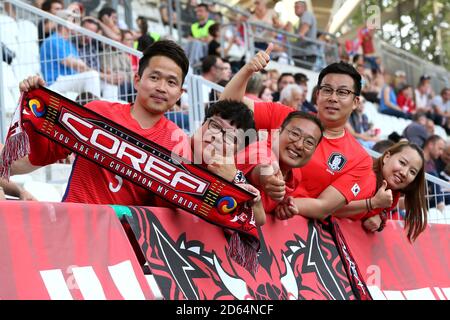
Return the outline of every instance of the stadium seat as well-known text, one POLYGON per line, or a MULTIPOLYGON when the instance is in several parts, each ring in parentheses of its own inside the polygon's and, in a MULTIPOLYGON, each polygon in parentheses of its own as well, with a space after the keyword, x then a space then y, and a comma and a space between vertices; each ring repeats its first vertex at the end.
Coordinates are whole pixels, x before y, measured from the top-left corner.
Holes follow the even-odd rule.
POLYGON ((16 53, 18 49, 18 45, 19 33, 16 21, 12 18, 6 15, 0 14, 0 39, 2 39, 2 41, 8 48, 16 53))
POLYGON ((40 59, 39 54, 38 35, 38 31, 36 26, 30 21, 24 20, 20 20, 17 24, 19 31, 21 35, 21 40, 18 44, 18 50, 16 53, 16 59, 13 61, 12 66, 17 79, 21 80, 31 75, 38 74, 40 73, 40 59))
POLYGON ((0 76, 2 76, 2 80, 3 88, 1 88, 6 98, 5 107, 6 113, 13 113, 16 107, 19 96, 19 92, 18 83, 17 79, 13 71, 12 67, 4 62, 0 62, 2 63, 2 73, 0 76))

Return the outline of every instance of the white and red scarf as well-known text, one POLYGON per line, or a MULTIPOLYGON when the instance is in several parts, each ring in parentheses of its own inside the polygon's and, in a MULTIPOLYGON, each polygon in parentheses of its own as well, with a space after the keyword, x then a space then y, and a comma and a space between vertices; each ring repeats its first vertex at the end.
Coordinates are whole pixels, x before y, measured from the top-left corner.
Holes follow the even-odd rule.
POLYGON ((104 168, 161 197, 161 188, 164 188, 164 200, 209 222, 235 231, 228 252, 231 257, 248 270, 255 272, 257 268, 257 252, 259 248, 258 234, 252 209, 249 204, 254 195, 197 165, 142 137, 122 126, 44 87, 40 87, 23 94, 16 110, 0 160, 0 175, 5 178, 9 178, 11 164, 30 153, 29 135, 32 140, 34 135, 39 134, 104 168), (27 122, 27 132, 23 129, 27 122))

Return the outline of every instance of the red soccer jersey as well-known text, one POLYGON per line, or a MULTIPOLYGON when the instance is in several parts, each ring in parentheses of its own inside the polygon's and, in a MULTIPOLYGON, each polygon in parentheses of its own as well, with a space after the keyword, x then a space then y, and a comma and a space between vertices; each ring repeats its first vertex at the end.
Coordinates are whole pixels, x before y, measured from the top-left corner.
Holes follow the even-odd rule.
MULTIPOLYGON (((311 159, 306 166, 299 169, 294 169, 294 175, 297 170, 301 170, 301 183, 296 191, 300 197, 316 198, 329 186, 333 186, 345 197, 347 202, 357 199, 364 199, 374 194, 375 186, 367 183, 366 178, 372 171, 372 159, 354 137, 353 137, 346 130, 344 136, 337 139, 329 139, 325 137, 321 141, 311 159)), ((293 109, 276 103, 255 103, 255 107, 254 116, 257 129, 274 129, 279 128, 281 124, 286 117, 293 109)))
POLYGON ((279 129, 284 120, 290 112, 296 111, 292 108, 279 103, 269 102, 254 102, 254 116, 256 128, 258 130, 270 130, 279 129))
MULTIPOLYGON (((275 160, 277 160, 271 149, 267 143, 267 141, 259 141, 261 142, 256 142, 250 145, 237 155, 237 168, 243 172, 245 176, 248 176, 255 167, 260 164, 268 164, 275 160)), ((295 175, 291 170, 285 181, 286 185, 286 197, 291 196, 296 197, 298 194, 298 186, 301 180, 301 172, 297 171, 295 175)), ((261 200, 266 213, 267 214, 272 213, 278 203, 271 198, 258 186, 256 186, 260 192, 261 196, 261 200)))
MULTIPOLYGON (((156 205, 161 202, 150 192, 114 174, 84 158, 77 156, 73 164, 72 170, 63 201, 68 202, 99 204, 142 205, 156 205)), ((139 135, 184 157, 191 158, 190 148, 188 137, 174 123, 163 117, 150 129, 142 129, 138 122, 131 115, 131 105, 101 101, 95 101, 86 105, 86 107, 111 120, 129 129, 139 135)), ((65 158, 70 151, 46 139, 42 138, 31 141, 31 153, 28 158, 32 164, 40 166, 53 163, 57 160, 65 158)))

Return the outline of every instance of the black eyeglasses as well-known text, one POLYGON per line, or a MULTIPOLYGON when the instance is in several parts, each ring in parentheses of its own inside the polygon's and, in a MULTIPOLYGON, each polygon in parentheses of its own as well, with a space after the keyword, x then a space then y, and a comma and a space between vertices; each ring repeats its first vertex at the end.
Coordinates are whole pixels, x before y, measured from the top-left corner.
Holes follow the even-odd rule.
POLYGON ((303 138, 303 146, 305 150, 309 151, 313 150, 316 146, 317 145, 315 139, 311 137, 305 136, 305 134, 300 129, 296 129, 292 130, 285 128, 288 133, 288 137, 290 141, 295 143, 299 141, 303 138))
POLYGON ((328 86, 321 86, 320 85, 319 90, 323 96, 328 97, 332 95, 333 95, 334 92, 336 92, 337 97, 341 99, 345 99, 346 98, 351 94, 357 95, 356 93, 350 90, 341 88, 337 89, 334 89, 328 86))
POLYGON ((238 139, 236 135, 234 134, 234 130, 230 128, 230 129, 225 130, 219 123, 215 121, 210 118, 208 124, 208 130, 210 130, 212 134, 221 134, 224 142, 229 145, 233 145, 237 143, 238 139))

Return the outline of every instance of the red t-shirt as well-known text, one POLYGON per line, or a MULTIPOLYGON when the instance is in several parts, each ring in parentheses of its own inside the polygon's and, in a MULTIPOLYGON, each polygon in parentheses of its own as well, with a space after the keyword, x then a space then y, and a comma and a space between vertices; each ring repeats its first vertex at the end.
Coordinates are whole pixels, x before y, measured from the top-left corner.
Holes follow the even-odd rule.
POLYGON ((404 112, 412 113, 414 112, 416 108, 415 104, 413 100, 409 98, 407 98, 401 93, 399 93, 397 97, 397 103, 399 107, 403 109, 404 112))
MULTIPOLYGON (((354 137, 345 130, 345 135, 337 139, 329 139, 325 137, 321 141, 311 159, 306 166, 297 169, 293 169, 294 173, 300 169, 302 182, 299 186, 297 191, 301 197, 316 198, 329 186, 336 188, 346 199, 347 203, 353 200, 366 198, 374 194, 375 188, 375 184, 369 184, 366 178, 372 171, 372 159, 354 137)), ((256 129, 274 129, 279 128, 281 124, 286 117, 293 109, 276 103, 255 103, 254 114, 256 129)))
MULTIPOLYGON (((255 167, 260 164, 268 164, 275 160, 277 160, 267 141, 260 141, 252 144, 238 154, 236 158, 237 159, 236 164, 237 168, 243 172, 245 176, 248 176, 255 167)), ((298 191, 298 187, 301 181, 301 173, 299 170, 295 175, 292 169, 285 180, 286 186, 286 197, 290 196, 294 197, 299 196, 298 191)), ((278 204, 278 203, 268 196, 260 187, 256 186, 260 192, 261 196, 261 200, 266 213, 267 214, 272 212, 278 204)))
POLYGON ((373 36, 370 31, 366 28, 364 28, 360 30, 359 35, 362 48, 364 56, 365 55, 370 55, 375 53, 375 51, 373 41, 373 36))
MULTIPOLYGON (((68 202, 99 204, 142 205, 157 205, 160 201, 148 191, 122 178, 117 179, 116 175, 82 157, 77 156, 73 164, 72 170, 63 201, 68 202)), ((163 117, 150 129, 142 129, 138 122, 131 115, 131 105, 101 101, 95 101, 85 105, 86 107, 111 120, 129 129, 137 134, 158 144, 184 157, 191 158, 191 150, 188 138, 174 123, 163 117)), ((60 159, 64 159, 71 151, 46 139, 30 139, 31 153, 28 158, 32 164, 40 166, 50 164, 60 159)))

